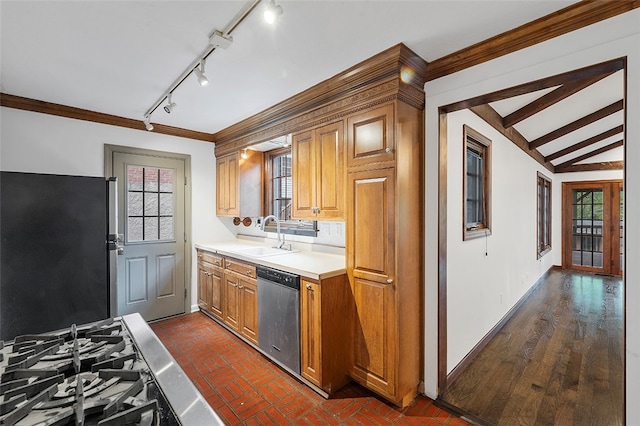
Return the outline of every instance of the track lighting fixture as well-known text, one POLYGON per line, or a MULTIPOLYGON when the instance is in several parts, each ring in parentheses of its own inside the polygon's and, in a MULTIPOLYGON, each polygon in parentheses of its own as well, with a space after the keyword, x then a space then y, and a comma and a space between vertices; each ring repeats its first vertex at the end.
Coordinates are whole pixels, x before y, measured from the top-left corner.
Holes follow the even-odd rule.
POLYGON ((153 129, 153 125, 151 125, 149 118, 166 100, 167 103, 163 107, 166 113, 171 113, 177 105, 171 98, 174 91, 188 78, 191 73, 195 74, 199 84, 203 86, 209 83, 205 74, 205 62, 208 57, 218 49, 227 49, 233 42, 231 35, 239 26, 253 11, 258 9, 258 5, 262 3, 267 3, 266 7, 264 11, 264 18, 270 23, 274 23, 283 12, 282 6, 276 4, 275 0, 246 0, 245 4, 236 16, 235 15, 223 30, 215 30, 209 33, 209 43, 206 47, 193 62, 189 64, 186 68, 151 106, 144 114, 144 121, 145 126, 149 131, 153 129))
POLYGON ((201 60, 199 66, 194 69, 194 72, 197 78, 198 83, 202 86, 206 86, 209 82, 207 78, 204 74, 204 64, 205 64, 204 60, 201 60))
POLYGON ((150 122, 150 118, 149 116, 145 116, 143 120, 143 122, 145 126, 147 131, 151 131, 155 128, 154 127, 150 122))
POLYGON ((167 105, 164 106, 164 109, 166 113, 171 113, 175 107, 178 105, 174 102, 172 102, 172 93, 169 93, 167 96, 167 105))
POLYGON ((283 9, 281 5, 276 5, 275 0, 270 0, 264 12, 264 18, 267 23, 273 24, 279 16, 283 14, 283 9))

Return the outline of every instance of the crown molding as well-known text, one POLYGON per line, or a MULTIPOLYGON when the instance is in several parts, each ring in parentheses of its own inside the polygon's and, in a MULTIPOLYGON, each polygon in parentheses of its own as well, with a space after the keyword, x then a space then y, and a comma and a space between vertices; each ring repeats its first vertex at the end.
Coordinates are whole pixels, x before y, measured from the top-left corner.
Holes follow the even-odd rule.
MULTIPOLYGON (((69 118, 128 128, 147 132, 144 124, 141 120, 137 120, 83 109, 29 98, 21 97, 4 93, 0 93, 0 106, 69 118)), ((213 134, 153 123, 153 133, 163 134, 168 135, 210 142, 214 142, 213 134)))
POLYGON ((403 44, 400 43, 312 87, 244 120, 214 134, 216 145, 216 154, 229 152, 272 137, 281 135, 335 119, 357 110, 391 99, 398 99, 420 109, 424 109, 425 95, 423 90, 424 82, 423 78, 427 65, 425 61, 403 44), (412 76, 403 80, 400 76, 412 76))
POLYGON ((640 7, 640 0, 603 1, 599 0, 588 0, 579 2, 516 28, 434 60, 428 64, 424 81, 430 81, 494 59, 537 44, 640 7))

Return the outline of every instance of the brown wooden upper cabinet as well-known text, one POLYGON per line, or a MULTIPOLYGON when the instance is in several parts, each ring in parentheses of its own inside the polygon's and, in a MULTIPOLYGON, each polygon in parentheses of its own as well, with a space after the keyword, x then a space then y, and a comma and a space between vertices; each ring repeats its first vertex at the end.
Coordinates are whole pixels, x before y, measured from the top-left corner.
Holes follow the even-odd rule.
POLYGON ((347 121, 348 131, 348 154, 347 165, 349 169, 361 166, 367 166, 373 163, 379 163, 391 166, 395 165, 394 126, 394 104, 390 103, 379 107, 370 109, 349 117, 347 121))
POLYGON ((263 153, 246 149, 243 153, 236 152, 219 158, 216 163, 217 183, 217 194, 216 213, 219 216, 244 217, 262 216, 263 194, 263 178, 262 174, 263 162, 263 153))
POLYGON ((345 172, 344 163, 344 155, 343 120, 318 128, 293 135, 292 140, 293 206, 292 213, 293 219, 330 220, 344 220, 344 176, 345 172))
POLYGON ((238 154, 234 153, 220 158, 216 160, 217 203, 216 214, 219 216, 239 216, 238 191, 238 154))

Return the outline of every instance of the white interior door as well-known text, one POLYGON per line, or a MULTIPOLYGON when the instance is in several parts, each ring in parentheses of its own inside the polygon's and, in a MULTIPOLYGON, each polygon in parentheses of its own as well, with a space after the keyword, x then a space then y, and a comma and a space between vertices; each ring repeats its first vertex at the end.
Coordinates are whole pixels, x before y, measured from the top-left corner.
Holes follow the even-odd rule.
POLYGON ((184 218, 185 200, 185 163, 181 159, 113 152, 113 173, 118 179, 118 221, 119 233, 123 234, 124 253, 118 257, 118 314, 122 315, 139 312, 146 321, 184 313, 186 292, 184 274, 185 222, 184 218))

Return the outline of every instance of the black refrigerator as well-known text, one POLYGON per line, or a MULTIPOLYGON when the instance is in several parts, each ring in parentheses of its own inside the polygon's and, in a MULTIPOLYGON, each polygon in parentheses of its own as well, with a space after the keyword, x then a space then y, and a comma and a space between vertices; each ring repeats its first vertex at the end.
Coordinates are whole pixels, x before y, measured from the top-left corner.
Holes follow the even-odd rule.
POLYGON ((117 237, 115 179, 92 177, 10 172, 0 172, 0 340, 11 340, 20 335, 47 332, 108 318, 116 312, 116 268, 117 237))

